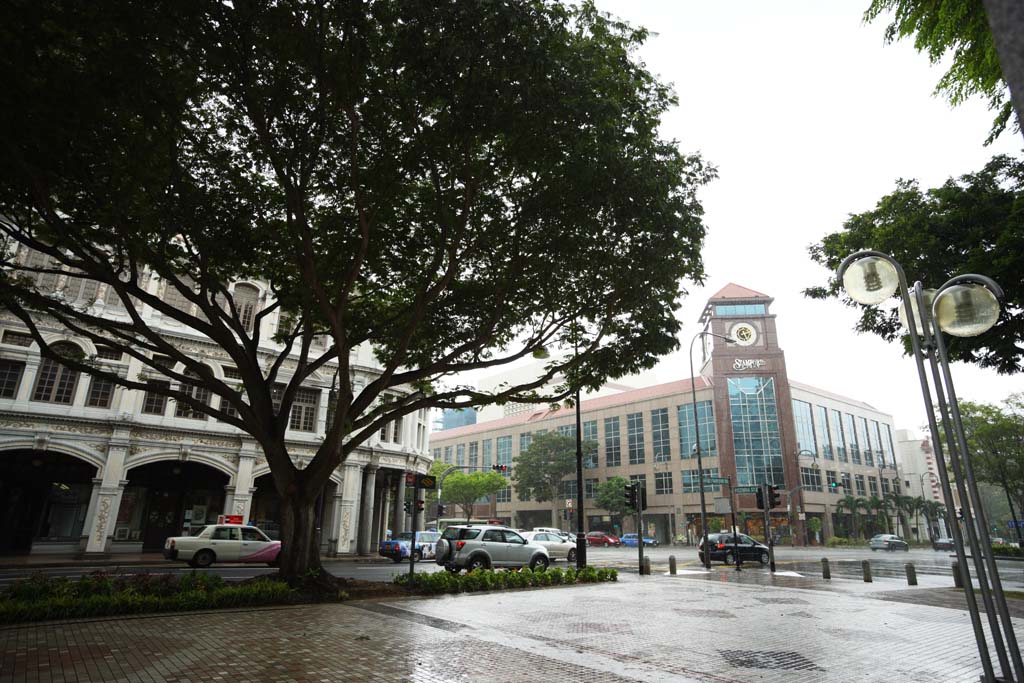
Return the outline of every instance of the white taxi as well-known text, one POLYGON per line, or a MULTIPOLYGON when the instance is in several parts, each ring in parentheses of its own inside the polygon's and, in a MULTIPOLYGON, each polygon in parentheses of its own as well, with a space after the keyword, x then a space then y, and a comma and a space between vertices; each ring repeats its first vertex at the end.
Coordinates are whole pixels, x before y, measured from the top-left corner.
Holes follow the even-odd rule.
POLYGON ((216 562, 265 563, 271 566, 276 566, 281 547, 281 542, 269 538, 255 526, 231 524, 206 525, 191 536, 170 537, 166 539, 163 554, 166 559, 184 561, 194 567, 207 567, 216 562))

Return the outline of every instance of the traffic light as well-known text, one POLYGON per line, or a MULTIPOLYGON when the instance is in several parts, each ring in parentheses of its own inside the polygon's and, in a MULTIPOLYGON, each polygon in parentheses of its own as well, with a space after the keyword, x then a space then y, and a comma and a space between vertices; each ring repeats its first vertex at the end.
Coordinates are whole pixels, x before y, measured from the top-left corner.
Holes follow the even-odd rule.
POLYGON ((508 470, 508 465, 502 464, 496 464, 492 465, 492 470, 499 472, 503 474, 506 474, 508 470))
POLYGON ((625 487, 626 505, 634 511, 638 510, 638 489, 636 485, 631 483, 625 487))
POLYGON ((777 487, 773 486, 769 486, 768 489, 769 496, 768 505, 768 509, 772 509, 780 505, 780 496, 777 487))
POLYGON ((417 512, 422 512, 424 509, 424 501, 422 500, 416 500, 415 503, 415 508, 417 512))
POLYGON ((763 486, 757 489, 756 494, 756 500, 757 508, 762 510, 765 509, 764 488, 763 486))
POLYGON ((836 492, 836 491, 838 487, 838 482, 834 480, 830 480, 828 483, 829 488, 830 492, 836 492))
POLYGON ((437 517, 440 518, 445 514, 446 508, 443 504, 439 503, 437 505, 437 517))
POLYGON ((962 507, 958 506, 957 508, 956 506, 956 516, 958 521, 962 521, 964 518, 963 511, 962 507))
POLYGON ((412 510, 412 505, 411 501, 407 500, 405 501, 404 502, 404 510, 407 514, 411 512, 412 510))

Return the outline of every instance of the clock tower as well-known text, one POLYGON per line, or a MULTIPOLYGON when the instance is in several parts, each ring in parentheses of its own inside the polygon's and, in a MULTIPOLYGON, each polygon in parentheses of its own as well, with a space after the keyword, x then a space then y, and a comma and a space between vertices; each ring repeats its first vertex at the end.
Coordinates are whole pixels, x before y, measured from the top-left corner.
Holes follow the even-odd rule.
MULTIPOLYGON (((713 378, 713 405, 718 446, 720 476, 729 476, 736 486, 751 486, 766 483, 776 486, 780 492, 781 506, 772 511, 772 526, 793 524, 798 539, 803 537, 803 523, 798 514, 802 509, 800 479, 791 395, 784 354, 778 343, 775 315, 771 313, 772 297, 731 282, 710 298, 699 321, 706 331, 734 339, 733 344, 712 336, 712 348, 701 372, 713 378), (787 503, 791 511, 787 517, 787 503)), ((738 497, 738 510, 756 510, 754 495, 742 495, 738 497)))

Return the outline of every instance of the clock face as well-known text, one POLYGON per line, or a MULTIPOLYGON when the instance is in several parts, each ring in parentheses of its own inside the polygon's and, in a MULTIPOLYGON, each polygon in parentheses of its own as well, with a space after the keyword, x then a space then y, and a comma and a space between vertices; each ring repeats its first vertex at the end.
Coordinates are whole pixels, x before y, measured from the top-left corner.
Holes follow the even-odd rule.
POLYGON ((747 323, 740 323, 733 326, 729 334, 735 339, 737 344, 741 346, 750 346, 757 340, 757 333, 754 327, 747 323))

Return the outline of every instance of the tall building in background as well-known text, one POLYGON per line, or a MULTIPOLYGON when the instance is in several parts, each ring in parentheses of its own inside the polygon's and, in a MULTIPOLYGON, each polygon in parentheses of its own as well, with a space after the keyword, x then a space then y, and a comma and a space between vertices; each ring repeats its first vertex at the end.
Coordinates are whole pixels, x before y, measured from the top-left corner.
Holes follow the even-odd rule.
MULTIPOLYGON (((846 495, 866 498, 904 490, 895 467, 891 417, 865 402, 789 380, 769 296, 731 283, 710 298, 699 321, 706 330, 736 339, 735 345, 708 338, 698 376, 588 399, 581 402, 583 438, 598 443, 597 451, 586 454, 585 493, 587 504, 585 526, 588 530, 635 531, 634 522, 593 507, 597 485, 616 475, 643 483, 648 495, 643 530, 663 543, 678 538, 693 540, 700 535, 700 487, 694 446, 696 438, 692 397, 695 392, 704 476, 729 478, 736 487, 772 483, 781 491, 781 506, 771 512, 772 533, 782 542, 819 543, 833 535, 853 533, 853 519, 835 506, 846 495)), ((467 465, 515 464, 516 457, 528 448, 534 434, 546 431, 575 435, 575 418, 573 410, 533 406, 528 411, 432 435, 431 444, 434 459, 467 465)), ((575 476, 565 477, 557 502, 520 501, 512 486, 497 495, 488 513, 518 527, 559 525, 567 529, 576 527, 557 510, 576 497, 575 476)), ((712 532, 728 524, 728 503, 727 488, 704 483, 712 532)), ((756 536, 766 533, 753 494, 735 496, 742 528, 756 536)))
POLYGON ((434 431, 441 431, 476 424, 477 420, 477 410, 470 408, 464 408, 462 409, 444 409, 441 414, 440 418, 434 422, 434 431))
MULTIPOLYGON (((897 451, 901 478, 909 495, 944 504, 940 486, 934 451, 929 438, 918 436, 914 431, 901 429, 896 432, 897 451)), ((941 516, 932 522, 935 526, 929 530, 927 526, 928 522, 922 515, 916 515, 910 521, 912 535, 919 540, 927 540, 931 537, 949 537, 946 519, 941 516)))

